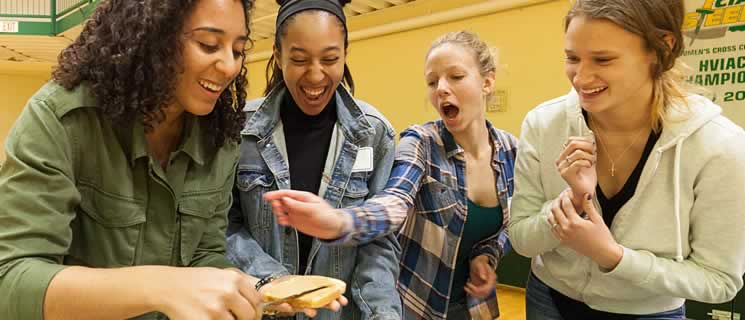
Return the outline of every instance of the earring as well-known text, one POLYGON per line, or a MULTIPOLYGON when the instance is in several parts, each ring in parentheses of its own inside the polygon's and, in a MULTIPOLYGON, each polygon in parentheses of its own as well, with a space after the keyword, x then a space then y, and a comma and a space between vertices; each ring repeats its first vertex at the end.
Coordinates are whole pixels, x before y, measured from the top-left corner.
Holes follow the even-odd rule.
POLYGON ((235 112, 237 111, 237 107, 238 101, 236 85, 235 81, 233 81, 230 89, 231 93, 232 102, 231 105, 232 110, 235 112))

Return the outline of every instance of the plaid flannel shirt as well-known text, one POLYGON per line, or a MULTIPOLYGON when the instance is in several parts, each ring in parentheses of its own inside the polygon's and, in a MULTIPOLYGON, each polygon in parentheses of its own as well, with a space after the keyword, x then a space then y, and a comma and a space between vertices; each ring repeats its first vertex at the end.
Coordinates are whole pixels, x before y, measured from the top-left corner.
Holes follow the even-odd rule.
MULTIPOLYGON (((454 268, 467 213, 464 152, 440 120, 422 125, 415 125, 402 132, 395 162, 385 189, 362 206, 343 209, 354 217, 354 228, 335 242, 340 243, 356 243, 365 242, 400 228, 399 239, 402 247, 401 268, 398 285, 403 301, 405 319, 446 319, 454 268)), ((514 189, 513 180, 514 163, 517 150, 517 141, 511 134, 495 128, 487 121, 487 125, 494 148, 494 155, 491 163, 496 179, 496 189, 503 216, 503 226, 491 236, 469 248, 471 257, 486 255, 495 270, 499 260, 511 249, 506 228, 509 221, 509 206, 514 189)), ((485 299, 468 298, 469 311, 473 319, 494 319, 499 315, 495 290, 485 299)))

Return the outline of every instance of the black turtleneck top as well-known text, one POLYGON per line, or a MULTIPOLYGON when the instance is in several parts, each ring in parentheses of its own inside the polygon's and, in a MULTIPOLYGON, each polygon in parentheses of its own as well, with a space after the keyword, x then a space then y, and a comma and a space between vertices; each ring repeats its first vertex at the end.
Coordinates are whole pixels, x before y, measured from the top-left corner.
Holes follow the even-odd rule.
MULTIPOLYGON (((336 103, 333 97, 320 114, 314 116, 306 115, 298 106, 288 92, 283 99, 281 106, 280 115, 283 125, 290 173, 291 189, 305 191, 318 194, 330 142, 337 118, 336 103)), ((299 257, 298 274, 304 274, 306 269, 313 238, 298 231, 299 257)))

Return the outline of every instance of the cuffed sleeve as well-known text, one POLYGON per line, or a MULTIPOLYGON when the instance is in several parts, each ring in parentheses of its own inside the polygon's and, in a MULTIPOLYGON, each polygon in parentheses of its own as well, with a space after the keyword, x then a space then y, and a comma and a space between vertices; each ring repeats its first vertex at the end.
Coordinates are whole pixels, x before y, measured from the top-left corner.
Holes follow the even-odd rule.
POLYGON ((470 255, 470 259, 483 255, 487 257, 490 265, 494 268, 495 272, 499 262, 506 254, 510 252, 512 248, 507 232, 506 228, 494 236, 484 240, 478 243, 473 247, 470 255))

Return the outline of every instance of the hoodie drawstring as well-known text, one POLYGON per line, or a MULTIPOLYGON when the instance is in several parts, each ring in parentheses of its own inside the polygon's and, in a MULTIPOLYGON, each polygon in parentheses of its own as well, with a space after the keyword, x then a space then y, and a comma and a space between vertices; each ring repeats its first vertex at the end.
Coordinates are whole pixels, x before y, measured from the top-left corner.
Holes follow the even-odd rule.
MULTIPOLYGON (((680 200, 681 196, 680 191, 680 166, 682 150, 682 145, 685 137, 681 135, 668 143, 657 150, 660 156, 666 150, 675 147, 674 170, 674 194, 675 228, 677 238, 676 255, 674 259, 678 262, 683 262, 682 247, 681 219, 680 210, 680 200)), ((657 163, 659 165, 659 157, 657 163)))
POLYGON ((680 213, 680 167, 683 140, 682 137, 677 139, 675 153, 674 170, 674 206, 676 221, 676 233, 678 240, 677 245, 677 249, 675 259, 678 263, 683 261, 682 250, 681 220, 680 213))
MULTIPOLYGON (((662 153, 668 149, 675 147, 674 170, 674 202, 675 224, 676 238, 677 236, 676 254, 674 258, 677 262, 683 262, 683 250, 682 245, 683 241, 682 236, 681 227, 680 200, 681 196, 680 187, 680 168, 682 149, 682 145, 685 139, 684 135, 680 135, 675 139, 671 141, 657 150, 658 154, 658 158, 655 166, 655 170, 659 164, 662 153)), ((577 126, 579 136, 584 136, 583 128, 585 120, 582 115, 577 115, 577 126)))

